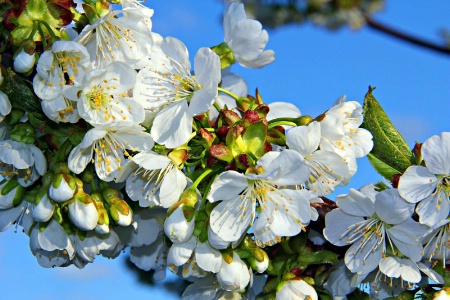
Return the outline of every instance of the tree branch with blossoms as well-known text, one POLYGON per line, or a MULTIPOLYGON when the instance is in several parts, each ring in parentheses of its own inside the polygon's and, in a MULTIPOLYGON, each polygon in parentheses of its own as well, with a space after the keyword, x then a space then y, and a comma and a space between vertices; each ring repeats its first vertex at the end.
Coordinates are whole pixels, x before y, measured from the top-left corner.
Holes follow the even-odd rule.
POLYGON ((231 1, 226 6, 223 21, 225 40, 215 46, 198 49, 192 63, 183 41, 151 32, 153 10, 136 1, 84 1, 80 7, 71 1, 28 0, 2 3, 1 33, 9 38, 2 45, 2 60, 12 56, 14 62, 1 65, 0 102, 1 131, 0 152, 0 232, 19 225, 30 238, 30 250, 41 267, 76 267, 82 269, 99 255, 114 259, 128 246, 131 262, 144 271, 153 270, 154 280, 164 280, 167 270, 193 283, 183 292, 182 299, 350 299, 443 299, 447 296, 449 274, 447 268, 450 160, 450 134, 443 132, 410 149, 373 95, 374 88, 370 87, 363 104, 341 97, 319 116, 302 115, 294 104, 279 102, 265 104, 258 90, 250 95, 244 79, 230 70, 233 64, 259 69, 275 61, 274 51, 266 49, 268 34, 257 20, 248 19, 242 3, 231 1), (366 156, 386 182, 368 185, 331 200, 330 196, 338 186, 346 186, 357 171, 357 159, 366 156))

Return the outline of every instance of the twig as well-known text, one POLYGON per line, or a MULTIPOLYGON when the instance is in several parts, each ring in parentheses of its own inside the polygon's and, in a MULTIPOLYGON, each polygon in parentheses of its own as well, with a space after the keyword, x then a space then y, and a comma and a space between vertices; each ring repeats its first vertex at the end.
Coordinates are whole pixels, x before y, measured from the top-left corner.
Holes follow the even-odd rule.
POLYGON ((442 54, 450 55, 450 48, 446 46, 438 45, 428 41, 426 41, 417 37, 409 35, 405 33, 392 28, 373 20, 373 19, 368 16, 365 16, 366 21, 368 26, 373 29, 379 31, 396 38, 404 41, 410 43, 438 52, 442 54))

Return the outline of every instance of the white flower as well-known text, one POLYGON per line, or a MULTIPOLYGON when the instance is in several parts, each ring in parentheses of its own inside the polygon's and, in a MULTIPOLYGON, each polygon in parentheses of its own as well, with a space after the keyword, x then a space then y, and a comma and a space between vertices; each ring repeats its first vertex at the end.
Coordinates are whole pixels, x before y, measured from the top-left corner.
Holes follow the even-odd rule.
POLYGON ((276 300, 318 300, 318 295, 314 288, 307 283, 301 279, 294 279, 289 281, 282 284, 282 288, 276 293, 276 300))
POLYGON ((141 60, 149 54, 153 43, 149 29, 141 17, 142 12, 140 8, 127 8, 126 10, 111 11, 92 25, 87 25, 75 40, 86 47, 90 55, 91 63, 94 69, 103 67, 113 62, 118 61, 123 62, 132 67, 136 67, 141 60), (123 17, 119 15, 123 13, 123 17))
POLYGON ((191 220, 187 220, 184 213, 184 209, 189 208, 185 205, 181 204, 168 216, 164 223, 164 230, 166 235, 172 242, 177 244, 186 242, 187 240, 191 238, 193 232, 195 227, 195 215, 191 220))
POLYGON ((250 281, 250 272, 247 266, 235 252, 233 252, 233 256, 226 258, 222 258, 222 262, 220 270, 217 274, 217 279, 219 283, 224 290, 233 291, 241 291, 246 288, 250 281))
POLYGON ((443 289, 437 292, 433 295, 433 300, 446 300, 450 299, 450 292, 448 288, 444 289, 443 289))
POLYGON ((270 109, 268 114, 267 115, 267 121, 279 118, 298 118, 302 115, 301 114, 300 110, 294 105, 290 103, 284 102, 273 102, 268 105, 270 109))
POLYGON ((75 256, 75 251, 71 239, 61 226, 56 221, 52 220, 41 232, 40 227, 40 223, 36 224, 32 230, 30 236, 30 246, 31 252, 35 255, 40 266, 47 268, 66 265, 70 263, 70 260, 75 256))
POLYGON ((257 203, 262 209, 254 228, 256 242, 260 245, 270 245, 276 243, 280 236, 292 236, 298 234, 305 224, 309 223, 311 215, 307 191, 282 188, 287 185, 295 185, 304 183, 309 178, 309 169, 304 163, 300 153, 290 150, 286 150, 282 152, 269 152, 259 159, 256 168, 257 174, 241 174, 235 171, 227 171, 219 175, 212 185, 207 199, 212 202, 223 201, 212 210, 210 217, 210 227, 223 240, 229 242, 238 241, 253 223, 256 217, 255 211, 257 203))
POLYGON ((224 15, 223 25, 224 29, 224 40, 232 50, 237 61, 243 66, 251 68, 260 68, 272 62, 275 59, 273 50, 268 50, 264 51, 269 38, 266 30, 263 30, 260 22, 256 20, 247 19, 243 3, 231 2, 227 6, 224 15))
POLYGON ((126 163, 125 156, 131 158, 130 154, 125 150, 140 151, 148 151, 153 147, 154 143, 150 135, 144 132, 144 128, 133 124, 121 123, 119 124, 113 124, 106 126, 99 126, 88 131, 80 144, 73 149, 68 158, 68 165, 70 170, 77 174, 81 173, 91 161, 95 166, 96 172, 100 179, 106 181, 110 181, 114 179, 117 173, 126 163))
POLYGON ((24 187, 30 186, 42 175, 47 171, 47 161, 41 150, 32 144, 27 144, 11 140, 0 141, 0 174, 4 179, 16 178, 19 183, 24 187))
POLYGON ((337 103, 324 114, 321 122, 321 133, 322 135, 320 145, 321 149, 335 152, 341 156, 348 165, 351 177, 355 174, 357 169, 356 159, 367 155, 373 147, 372 134, 365 129, 359 127, 363 121, 362 108, 360 104, 354 101, 344 102, 346 97, 342 97, 337 103))
POLYGON ((82 265, 77 265, 78 268, 83 267, 87 263, 92 263, 97 255, 101 254, 108 257, 114 256, 123 249, 118 236, 114 231, 110 231, 107 235, 100 235, 93 231, 87 231, 85 235, 80 233, 76 234, 75 232, 73 239, 73 243, 76 253, 77 258, 81 260, 82 265))
POLYGON ((192 133, 192 122, 194 116, 202 114, 208 110, 218 93, 218 85, 221 80, 220 61, 218 55, 208 48, 201 48, 194 59, 194 67, 195 77, 190 74, 190 63, 186 47, 178 40, 170 37, 164 39, 161 45, 162 54, 153 56, 148 66, 140 71, 137 76, 134 94, 135 99, 147 109, 155 109, 163 107, 156 116, 150 133, 157 143, 163 144, 168 148, 174 148, 186 142, 192 133))
POLYGON ((424 232, 424 227, 411 219, 415 206, 407 202, 400 197, 395 189, 386 190, 374 195, 373 186, 367 186, 362 192, 351 189, 350 194, 338 196, 337 203, 339 208, 332 211, 325 216, 326 226, 324 230, 324 236, 331 243, 338 246, 345 246, 352 245, 345 254, 345 262, 350 271, 360 274, 367 274, 376 268, 387 251, 395 255, 401 253, 415 262, 421 261, 423 248, 417 237, 417 232, 424 232))
POLYGON ((81 91, 81 87, 69 86, 67 85, 63 87, 62 94, 51 100, 42 101, 41 104, 42 109, 46 116, 51 120, 57 123, 62 122, 76 123, 80 118, 77 107, 78 97, 77 93, 81 91))
POLYGON ((185 189, 187 184, 187 179, 183 172, 177 168, 171 160, 167 156, 158 154, 150 151, 148 152, 142 152, 134 156, 132 160, 124 167, 124 174, 115 181, 121 181, 124 177, 127 178, 126 183, 126 191, 129 197, 134 201, 139 201, 140 207, 147 207, 157 205, 167 208, 179 200, 180 196, 185 189), (131 172, 132 174, 128 176, 131 172))
POLYGON ((146 0, 141 1, 137 0, 121 0, 121 2, 123 9, 124 16, 128 17, 126 20, 128 24, 132 25, 134 26, 130 26, 135 29, 139 26, 143 28, 139 28, 140 31, 145 32, 145 30, 151 31, 152 27, 152 23, 151 18, 154 14, 154 10, 140 3, 146 0), (130 10, 131 13, 126 12, 130 10))
POLYGON ((202 242, 199 238, 195 236, 191 236, 191 238, 183 243, 173 244, 170 249, 168 255, 167 262, 170 268, 173 266, 181 266, 187 263, 189 259, 192 259, 202 270, 210 272, 217 273, 220 269, 222 263, 222 259, 221 254, 218 250, 214 249, 207 241, 202 242))
POLYGON ((81 85, 84 76, 89 67, 89 55, 85 47, 75 42, 62 40, 54 42, 51 49, 46 51, 41 55, 37 65, 37 73, 33 80, 33 85, 36 95, 43 100, 52 100, 63 94, 65 86, 70 85, 77 86, 81 85))
POLYGON ((79 115, 93 126, 109 124, 113 122, 126 121, 138 124, 145 120, 144 108, 130 97, 129 92, 135 85, 136 72, 131 67, 124 63, 120 62, 114 62, 101 69, 95 69, 86 75, 83 82, 83 87, 78 104, 79 115))
POLYGON ((32 69, 35 63, 35 55, 34 53, 30 55, 23 50, 15 57, 13 65, 15 71, 19 73, 26 73, 32 69))
POLYGON ((305 162, 309 167, 311 171, 311 175, 306 184, 308 188, 319 196, 324 196, 334 192, 335 187, 350 178, 349 170, 342 157, 332 151, 318 150, 321 134, 320 122, 313 122, 306 126, 300 126, 292 128, 286 133, 286 142, 290 149, 297 151, 304 157, 305 162))
POLYGON ((450 207, 449 203, 450 189, 450 150, 450 132, 443 132, 440 137, 436 135, 430 138, 424 142, 421 148, 422 157, 425 162, 426 166, 410 166, 400 178, 398 188, 400 195, 410 203, 416 203, 420 201, 416 209, 420 222, 429 226, 431 226, 448 217, 450 207))

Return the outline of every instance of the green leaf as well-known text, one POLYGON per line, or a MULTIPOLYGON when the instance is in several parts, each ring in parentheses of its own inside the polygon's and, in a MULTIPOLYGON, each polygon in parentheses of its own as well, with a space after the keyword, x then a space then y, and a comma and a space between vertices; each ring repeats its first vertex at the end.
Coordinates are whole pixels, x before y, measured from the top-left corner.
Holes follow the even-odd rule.
POLYGON ((368 92, 365 97, 364 104, 364 122, 361 127, 367 129, 372 133, 373 137, 374 146, 371 152, 371 163, 375 163, 375 169, 388 180, 392 180, 391 176, 393 172, 402 173, 410 166, 414 160, 413 154, 407 143, 399 132, 394 126, 376 99, 372 94, 373 88, 370 87, 368 92))
POLYGON ((333 297, 329 291, 325 289, 316 287, 314 287, 317 293, 321 300, 332 300, 333 298, 333 297))
POLYGON ((41 110, 40 100, 34 94, 31 82, 24 79, 17 75, 9 68, 2 84, 1 89, 8 97, 10 101, 13 109, 14 108, 23 110, 27 112, 40 112, 41 110))
POLYGON ((246 152, 250 155, 255 157, 258 159, 264 155, 266 151, 265 147, 264 147, 267 135, 267 124, 262 121, 257 121, 248 127, 243 136, 243 140, 246 147, 246 152))
POLYGON ((392 297, 385 299, 388 300, 414 300, 414 298, 415 292, 413 292, 405 291, 396 297, 392 297))
POLYGON ((376 156, 371 153, 369 153, 367 157, 372 166, 374 167, 377 172, 385 178, 389 180, 392 180, 392 176, 396 174, 401 174, 402 172, 390 166, 376 157, 376 156))
POLYGON ((371 299, 369 295, 370 294, 365 293, 358 289, 357 289, 351 293, 352 294, 347 295, 347 300, 369 300, 371 299))
POLYGON ((317 251, 319 252, 302 253, 298 256, 297 261, 299 263, 305 266, 307 266, 313 264, 324 264, 328 263, 331 264, 335 264, 338 262, 337 255, 334 253, 330 251, 317 251))

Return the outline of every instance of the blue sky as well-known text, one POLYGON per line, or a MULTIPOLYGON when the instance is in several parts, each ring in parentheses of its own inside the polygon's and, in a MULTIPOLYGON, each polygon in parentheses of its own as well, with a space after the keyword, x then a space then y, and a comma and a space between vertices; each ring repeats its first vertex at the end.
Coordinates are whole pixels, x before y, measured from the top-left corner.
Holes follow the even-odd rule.
MULTIPOLYGON (((347 29, 331 32, 310 24, 298 26, 289 26, 276 31, 269 31, 270 38, 268 47, 276 52, 276 61, 262 70, 250 70, 236 66, 231 69, 246 79, 252 92, 257 86, 266 102, 284 101, 296 104, 303 113, 314 117, 328 109, 340 95, 347 94, 347 99, 362 102, 369 85, 377 87, 375 95, 411 147, 415 141, 423 141, 433 135, 450 130, 449 118, 450 106, 450 57, 434 53, 390 38, 366 28, 356 31, 347 29)), ((172 300, 177 298, 164 294, 159 290, 140 285, 136 277, 125 268, 121 256, 114 261, 98 258, 94 264, 89 265, 81 271, 73 267, 61 269, 43 269, 38 266, 28 247, 28 237, 11 229, 7 232, 0 234, 0 280, 2 287, 2 298, 55 299, 103 299, 140 298, 172 300)), ((148 5, 155 9, 153 21, 153 30, 161 35, 177 37, 185 43, 192 57, 200 47, 213 46, 223 41, 223 33, 220 21, 224 6, 220 0, 177 0, 155 1, 147 0, 148 5)), ((450 28, 450 2, 436 0, 425 6, 423 1, 388 1, 384 11, 375 15, 376 19, 411 33, 438 41, 438 30, 442 27, 450 28)), ((337 193, 345 193, 349 187, 359 188, 364 185, 381 179, 372 169, 366 159, 360 159, 358 173, 348 186, 341 189, 337 193)))

